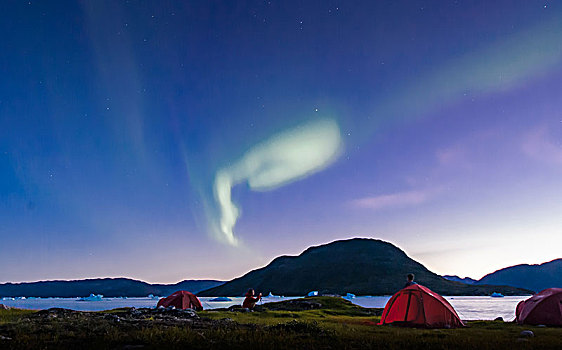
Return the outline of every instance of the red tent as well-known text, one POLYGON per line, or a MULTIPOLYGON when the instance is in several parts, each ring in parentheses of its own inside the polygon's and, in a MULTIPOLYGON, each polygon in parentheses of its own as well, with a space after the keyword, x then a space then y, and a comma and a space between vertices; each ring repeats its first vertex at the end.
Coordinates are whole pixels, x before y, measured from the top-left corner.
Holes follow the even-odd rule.
POLYGON ((165 298, 160 299, 157 305, 157 308, 161 306, 166 307, 173 306, 178 309, 185 309, 190 308, 198 311, 203 310, 202 304, 197 297, 193 294, 187 291, 178 291, 165 298))
POLYGON ((379 325, 386 324, 400 325, 414 327, 441 328, 452 328, 464 326, 462 322, 452 306, 444 298, 425 287, 418 284, 414 284, 401 290, 392 296, 385 306, 379 325))
POLYGON ((516 312, 516 319, 519 324, 562 326, 562 288, 550 288, 544 290, 521 302, 517 305, 516 312))

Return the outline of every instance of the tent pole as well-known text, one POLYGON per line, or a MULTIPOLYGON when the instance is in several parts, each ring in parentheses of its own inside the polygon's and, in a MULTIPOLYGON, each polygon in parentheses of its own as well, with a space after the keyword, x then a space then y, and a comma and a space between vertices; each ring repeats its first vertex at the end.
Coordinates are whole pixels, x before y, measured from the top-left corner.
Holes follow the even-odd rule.
POLYGON ((409 310, 411 299, 412 293, 410 293, 412 292, 408 293, 408 300, 407 304, 406 311, 404 319, 404 322, 407 322, 407 318, 408 316, 409 310))

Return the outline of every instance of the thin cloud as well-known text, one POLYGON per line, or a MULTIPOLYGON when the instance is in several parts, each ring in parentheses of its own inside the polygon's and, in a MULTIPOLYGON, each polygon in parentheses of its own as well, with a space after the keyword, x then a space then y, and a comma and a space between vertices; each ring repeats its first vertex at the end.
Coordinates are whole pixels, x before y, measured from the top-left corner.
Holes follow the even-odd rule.
POLYGON ((354 207, 366 209, 377 210, 394 207, 403 207, 420 205, 434 198, 438 191, 435 189, 427 189, 425 190, 417 190, 394 193, 361 198, 351 201, 351 205, 354 207))
POLYGON ((560 142, 556 143, 551 137, 548 129, 546 125, 543 125, 529 132, 524 139, 522 146, 522 151, 528 156, 534 159, 545 163, 557 165, 562 165, 562 145, 560 142))
POLYGON ((459 146, 449 148, 445 149, 441 149, 436 152, 436 157, 440 165, 456 165, 460 164, 464 166, 467 162, 466 157, 467 159, 466 151, 459 146))

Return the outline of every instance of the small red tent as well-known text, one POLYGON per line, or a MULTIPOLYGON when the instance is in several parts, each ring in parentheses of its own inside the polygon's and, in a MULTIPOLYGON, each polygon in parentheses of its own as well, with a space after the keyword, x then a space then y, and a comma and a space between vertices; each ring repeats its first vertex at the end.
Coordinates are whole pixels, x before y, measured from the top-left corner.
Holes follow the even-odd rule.
POLYGON ((202 304, 197 297, 193 294, 187 291, 178 291, 165 298, 160 299, 156 307, 167 307, 172 306, 178 309, 185 309, 190 308, 199 311, 203 310, 202 304))
POLYGON ((385 307, 379 324, 391 324, 415 327, 440 328, 452 328, 464 326, 462 322, 452 306, 441 296, 427 288, 418 284, 414 284, 399 291, 390 298, 385 307))
POLYGON ((542 291, 523 301, 519 302, 516 308, 516 319, 519 324, 562 326, 562 288, 550 288, 542 291))

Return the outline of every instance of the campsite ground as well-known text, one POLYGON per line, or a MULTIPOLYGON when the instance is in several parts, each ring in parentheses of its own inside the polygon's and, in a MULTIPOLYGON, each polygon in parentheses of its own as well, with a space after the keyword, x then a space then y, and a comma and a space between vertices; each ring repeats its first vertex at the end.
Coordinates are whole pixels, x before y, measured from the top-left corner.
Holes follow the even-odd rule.
POLYGON ((381 310, 358 307, 341 298, 320 297, 301 299, 305 302, 274 303, 255 312, 247 312, 223 310, 194 313, 190 311, 145 309, 118 309, 105 312, 78 312, 60 309, 54 309, 37 312, 17 309, 0 310, 0 348, 27 349, 44 348, 121 349, 181 348, 208 349, 363 349, 368 348, 381 349, 562 349, 562 328, 522 326, 498 321, 480 321, 468 322, 468 327, 460 329, 416 329, 385 326, 376 326, 381 310), (532 330, 536 336, 530 338, 520 338, 521 330, 532 330))

